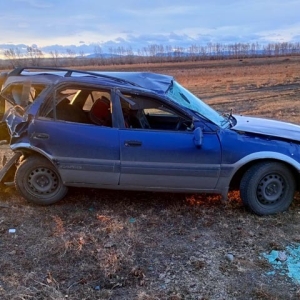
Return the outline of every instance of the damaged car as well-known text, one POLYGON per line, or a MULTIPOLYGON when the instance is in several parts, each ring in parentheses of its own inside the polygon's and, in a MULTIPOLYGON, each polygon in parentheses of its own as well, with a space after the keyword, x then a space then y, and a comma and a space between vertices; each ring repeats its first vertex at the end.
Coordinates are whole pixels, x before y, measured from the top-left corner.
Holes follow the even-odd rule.
POLYGON ((288 209, 299 186, 300 158, 300 126, 278 121, 230 114, 223 115, 213 109, 177 82, 172 76, 142 72, 93 72, 55 68, 27 68, 16 68, 2 75, 1 104, 2 124, 9 134, 10 146, 15 155, 6 162, 0 173, 1 183, 12 181, 21 195, 30 202, 42 205, 52 204, 64 198, 69 187, 83 187, 107 189, 199 193, 219 193, 226 200, 229 189, 239 189, 242 201, 251 211, 259 215, 275 214, 288 209))

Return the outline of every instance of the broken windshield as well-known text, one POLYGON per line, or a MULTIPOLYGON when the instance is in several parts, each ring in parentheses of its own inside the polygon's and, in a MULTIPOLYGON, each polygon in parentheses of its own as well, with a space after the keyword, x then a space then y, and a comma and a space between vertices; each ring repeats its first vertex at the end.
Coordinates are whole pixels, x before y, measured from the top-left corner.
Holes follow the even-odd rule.
POLYGON ((215 124, 221 127, 226 127, 228 122, 225 118, 216 111, 202 101, 182 86, 177 82, 173 80, 170 86, 166 93, 166 94, 170 99, 178 104, 187 108, 193 111, 209 120, 215 124))

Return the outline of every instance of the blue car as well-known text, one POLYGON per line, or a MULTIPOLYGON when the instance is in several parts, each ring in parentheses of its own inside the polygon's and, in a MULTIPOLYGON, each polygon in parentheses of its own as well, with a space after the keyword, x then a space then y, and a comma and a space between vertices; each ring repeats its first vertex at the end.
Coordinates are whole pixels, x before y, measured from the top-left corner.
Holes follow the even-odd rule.
POLYGON ((4 182, 12 178, 19 193, 30 202, 42 205, 54 204, 65 196, 69 186, 107 189, 198 193, 220 193, 226 200, 229 189, 239 189, 242 201, 251 211, 259 215, 273 214, 287 210, 293 200, 299 182, 300 162, 300 126, 279 121, 228 114, 222 115, 206 104, 178 83, 173 77, 154 73, 132 72, 87 72, 78 70, 51 68, 17 68, 12 71, 2 75, 1 108, 3 115, 2 122, 8 129, 10 137, 10 148, 15 154, 0 171, 0 180, 4 182))

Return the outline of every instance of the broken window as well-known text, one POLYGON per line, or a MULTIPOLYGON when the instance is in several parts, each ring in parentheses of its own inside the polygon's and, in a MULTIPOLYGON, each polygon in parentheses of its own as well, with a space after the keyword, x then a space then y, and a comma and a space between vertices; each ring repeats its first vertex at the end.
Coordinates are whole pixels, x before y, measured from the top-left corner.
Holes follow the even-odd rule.
POLYGON ((90 124, 112 127, 110 92, 105 90, 97 90, 81 87, 65 87, 55 91, 53 96, 46 100, 39 113, 40 117, 44 117, 62 121, 90 124))
POLYGON ((163 130, 192 130, 192 121, 181 113, 176 111, 175 109, 171 107, 161 103, 159 100, 150 98, 150 97, 138 95, 124 95, 124 97, 121 97, 121 103, 123 115, 126 128, 150 129, 163 130))
POLYGON ((11 106, 18 105, 23 107, 24 108, 25 108, 33 102, 46 87, 45 85, 41 84, 32 84, 31 82, 27 81, 26 82, 18 83, 9 85, 8 87, 3 90, 1 96, 7 101, 6 106, 7 104, 6 111, 9 106, 11 106))

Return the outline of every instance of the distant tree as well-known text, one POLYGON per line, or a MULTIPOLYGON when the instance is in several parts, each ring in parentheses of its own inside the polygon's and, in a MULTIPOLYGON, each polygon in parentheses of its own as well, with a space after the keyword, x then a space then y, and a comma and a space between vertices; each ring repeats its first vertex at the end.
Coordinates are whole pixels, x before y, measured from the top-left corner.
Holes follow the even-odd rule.
POLYGON ((137 63, 143 63, 144 62, 143 51, 141 49, 137 49, 137 63))
POLYGON ((200 55, 202 60, 205 60, 207 57, 207 47, 203 46, 201 46, 199 52, 200 55))
POLYGON ((4 51, 4 54, 5 58, 9 61, 13 68, 15 68, 17 66, 17 62, 15 50, 11 48, 9 49, 4 51))
POLYGON ((125 57, 124 56, 126 52, 123 46, 118 46, 115 50, 116 56, 117 54, 117 59, 116 59, 119 64, 123 64, 125 60, 125 57))
POLYGON ((54 66, 57 66, 55 67, 59 66, 59 54, 57 50, 52 51, 50 52, 51 58, 51 59, 53 62, 54 66))
POLYGON ((270 43, 266 45, 263 47, 263 54, 266 56, 272 56, 273 52, 274 54, 275 45, 270 43))
POLYGON ((96 45, 94 48, 95 60, 96 64, 99 65, 103 65, 104 63, 104 59, 102 49, 100 45, 96 45))
POLYGON ((166 58, 168 61, 172 61, 173 59, 173 46, 171 45, 167 45, 166 48, 166 58))
POLYGON ((198 56, 198 46, 194 44, 190 46, 188 50, 189 52, 189 59, 193 61, 196 61, 198 56))
POLYGON ((135 63, 134 62, 134 53, 132 49, 132 47, 129 47, 125 50, 126 54, 126 63, 131 64, 135 63))
POLYGON ((69 61, 69 65, 74 66, 76 65, 76 52, 69 48, 67 49, 66 50, 67 56, 69 61))
POLYGON ((143 47, 142 49, 143 55, 145 59, 145 61, 144 59, 145 63, 149 63, 149 51, 148 47, 143 47))
POLYGON ((223 58, 224 50, 223 52, 224 48, 223 50, 223 45, 219 43, 216 43, 214 46, 214 52, 217 58, 223 58))
POLYGON ((113 47, 109 47, 110 58, 110 62, 111 64, 115 64, 115 60, 116 62, 115 57, 115 49, 113 47))
POLYGON ((44 57, 43 53, 36 45, 32 45, 27 47, 27 57, 29 58, 31 66, 40 66, 42 58, 44 57))
POLYGON ((250 51, 249 55, 252 57, 258 56, 257 55, 257 51, 258 51, 257 47, 257 43, 252 43, 250 46, 250 51))
POLYGON ((23 60, 23 58, 21 52, 19 48, 11 48, 9 49, 4 51, 4 55, 5 57, 9 62, 13 68, 20 66, 24 63, 23 60))
MULTIPOLYGON (((100 44, 96 45, 94 49, 95 55, 90 59, 86 57, 83 51, 79 51, 78 57, 73 49, 66 49, 66 55, 59 54, 57 50, 51 51, 49 60, 54 66, 65 65, 94 65, 148 63, 150 62, 157 63, 177 61, 177 62, 213 59, 240 59, 252 57, 277 56, 300 55, 300 43, 283 42, 277 43, 270 43, 266 45, 262 45, 257 42, 255 43, 235 43, 231 44, 211 43, 201 46, 194 44, 185 48, 180 46, 157 44, 149 44, 139 49, 133 50, 131 46, 125 48, 119 43, 116 48, 110 47, 109 50, 110 55, 107 59, 103 54, 100 44), (62 61, 62 56, 66 57, 67 61, 62 61)), ((3 52, 5 58, 4 63, 6 66, 10 65, 14 67, 27 65, 40 66, 44 58, 44 54, 35 44, 27 48, 27 53, 23 54, 18 48, 14 48, 8 49, 3 52)))

